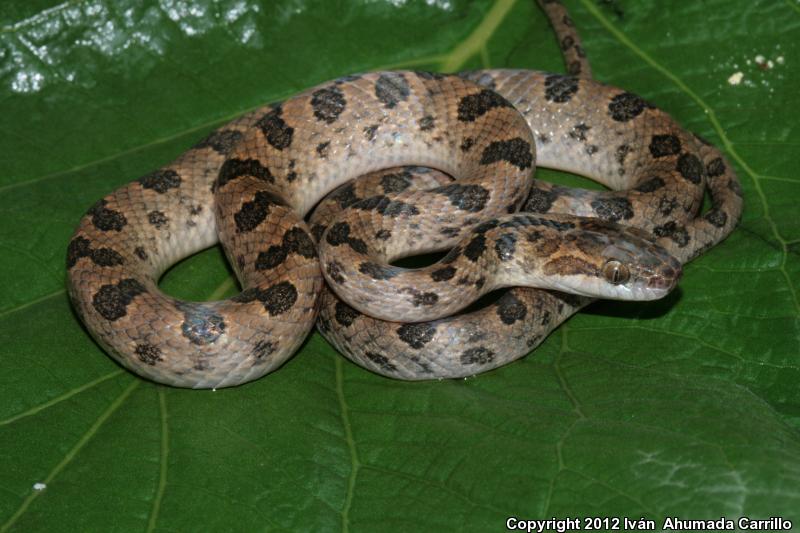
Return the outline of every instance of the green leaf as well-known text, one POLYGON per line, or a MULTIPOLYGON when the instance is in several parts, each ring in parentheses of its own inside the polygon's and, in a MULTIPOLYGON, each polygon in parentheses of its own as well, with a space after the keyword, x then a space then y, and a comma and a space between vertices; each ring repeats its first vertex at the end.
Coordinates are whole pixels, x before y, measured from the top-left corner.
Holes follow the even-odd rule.
MULTIPOLYGON (((0 362, 0 531, 219 530, 502 530, 509 515, 531 520, 568 516, 648 517, 727 518, 780 516, 800 521, 800 258, 797 96, 800 74, 800 8, 795 0, 746 2, 568 1, 598 78, 642 95, 723 149, 741 176, 747 207, 741 226, 728 240, 688 266, 679 291, 664 301, 644 304, 597 303, 561 327, 531 357, 464 382, 403 383, 379 377, 345 361, 316 333, 284 368, 252 384, 219 391, 184 391, 152 385, 119 368, 92 340, 71 310, 63 287, 66 244, 81 214, 104 193, 169 161, 219 124, 262 103, 277 100, 322 81, 356 71, 401 67, 446 70, 495 66, 563 71, 556 42, 541 12, 529 0, 361 0, 348 2, 224 0, 6 0, 0 12, 0 248, 0 362), (739 86, 727 81, 737 71, 744 75, 739 86), (757 54, 773 65, 758 66, 757 54)), ((232 294, 236 286, 218 248, 176 265, 161 284, 173 295, 200 299, 232 294)), ((543 171, 542 178, 584 184, 583 180, 543 171)))

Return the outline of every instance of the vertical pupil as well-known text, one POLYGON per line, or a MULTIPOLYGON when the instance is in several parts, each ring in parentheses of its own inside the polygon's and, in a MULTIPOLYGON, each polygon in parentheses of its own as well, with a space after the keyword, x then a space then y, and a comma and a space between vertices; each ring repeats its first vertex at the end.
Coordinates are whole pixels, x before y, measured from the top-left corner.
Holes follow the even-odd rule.
POLYGON ((620 275, 618 267, 614 267, 612 275, 612 282, 615 284, 619 283, 620 279, 620 275))

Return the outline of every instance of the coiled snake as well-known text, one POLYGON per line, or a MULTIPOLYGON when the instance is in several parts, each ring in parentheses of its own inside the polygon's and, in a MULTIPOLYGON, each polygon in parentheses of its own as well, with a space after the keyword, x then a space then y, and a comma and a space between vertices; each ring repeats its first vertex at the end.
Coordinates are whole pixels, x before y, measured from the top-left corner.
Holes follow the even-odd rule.
POLYGON ((174 386, 201 388, 229 386, 253 380, 280 366, 301 344, 319 314, 319 331, 353 360, 377 372, 402 379, 467 376, 502 365, 529 352, 558 324, 595 297, 646 299, 660 297, 675 286, 683 264, 729 235, 740 217, 742 202, 738 179, 717 149, 679 127, 669 116, 634 94, 579 77, 520 70, 493 70, 455 76, 421 72, 378 72, 346 77, 314 87, 282 103, 258 109, 222 127, 168 165, 109 194, 89 209, 68 246, 68 290, 77 312, 97 341, 122 365, 147 378, 174 386), (162 294, 156 285, 161 274, 178 260, 216 243, 219 238, 244 290, 238 296, 219 302, 184 302, 162 294), (602 192, 568 189, 534 181, 530 178, 536 164, 588 176, 614 190, 602 192), (432 267, 407 271, 389 263, 402 256, 452 249, 432 267), (478 312, 446 317, 492 289, 519 285, 553 290, 515 288, 478 312), (433 167, 459 179, 436 172, 385 171, 352 185, 351 178, 400 165, 433 167), (324 197, 341 185, 320 207, 308 227, 302 218, 324 197), (712 196, 712 209, 698 216, 706 188, 712 196), (329 285, 346 303, 324 288, 323 274, 329 285))

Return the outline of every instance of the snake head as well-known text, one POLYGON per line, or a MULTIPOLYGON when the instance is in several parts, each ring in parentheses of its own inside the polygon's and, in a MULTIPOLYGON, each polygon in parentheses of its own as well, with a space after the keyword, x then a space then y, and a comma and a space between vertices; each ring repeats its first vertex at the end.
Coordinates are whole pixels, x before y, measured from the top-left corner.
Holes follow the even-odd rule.
POLYGON ((596 245, 595 249, 602 262, 599 268, 596 285, 605 298, 631 300, 651 300, 661 298, 667 294, 677 285, 682 273, 682 264, 665 249, 651 240, 652 236, 643 230, 592 219, 581 221, 580 229, 588 233, 582 239, 591 239, 596 245))
POLYGON ((585 296, 621 300, 651 300, 663 297, 676 286, 682 272, 682 264, 662 247, 654 243, 650 235, 642 230, 592 218, 570 217, 571 223, 564 223, 559 229, 561 234, 558 249, 553 249, 542 267, 544 274, 553 278, 556 289, 585 296))

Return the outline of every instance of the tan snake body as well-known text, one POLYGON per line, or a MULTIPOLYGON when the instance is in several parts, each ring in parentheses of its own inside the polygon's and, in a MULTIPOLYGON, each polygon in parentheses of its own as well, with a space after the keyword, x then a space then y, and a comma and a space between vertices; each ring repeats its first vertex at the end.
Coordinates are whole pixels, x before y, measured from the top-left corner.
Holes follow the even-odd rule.
MULTIPOLYGON (((716 148, 682 129, 669 117, 632 94, 588 80, 571 80, 577 89, 570 101, 558 102, 531 98, 537 94, 530 88, 546 85, 547 74, 524 71, 480 71, 467 76, 496 89, 524 112, 536 134, 539 163, 586 175, 614 189, 627 189, 616 192, 578 190, 536 181, 523 211, 546 213, 571 213, 631 224, 652 231, 658 242, 684 264, 721 240, 735 227, 742 209, 741 191, 735 174, 716 148), (706 186, 712 196, 712 208, 701 217, 697 217, 706 186), (638 151, 620 148, 641 139, 650 139, 650 145, 638 151), (590 123, 617 126, 592 133, 590 123), (703 164, 687 164, 693 154, 703 164), (620 144, 603 143, 609 137, 620 144), (697 169, 697 177, 689 169, 697 169)), ((501 366, 530 353, 557 325, 593 300, 555 291, 515 288, 481 310, 427 322, 392 325, 362 313, 337 298, 328 290, 323 291, 318 329, 340 351, 359 364, 385 376, 409 380, 466 377, 501 366)), ((339 214, 340 209, 381 191, 379 175, 355 185, 349 185, 323 201, 311 219, 315 235, 339 214)), ((429 188, 432 181, 446 185, 447 177, 437 173, 415 174, 405 171, 403 188, 429 188)), ((379 222, 370 221, 373 228, 380 227, 379 222)))
MULTIPOLYGON (((79 315, 100 344, 124 366, 145 377, 176 386, 202 388, 229 386, 253 380, 280 366, 294 352, 313 326, 323 286, 314 238, 322 237, 323 270, 332 287, 355 306, 400 303, 414 311, 432 311, 439 302, 452 301, 440 291, 444 286, 478 296, 493 286, 471 264, 498 270, 522 261, 523 240, 532 246, 542 271, 560 276, 559 287, 580 288, 579 280, 594 280, 590 296, 608 295, 609 286, 628 285, 654 274, 658 281, 645 282, 646 289, 669 290, 681 272, 677 259, 684 263, 730 234, 741 214, 741 193, 734 173, 716 149, 682 130, 671 118, 633 94, 592 81, 532 71, 483 71, 461 77, 424 73, 386 72, 347 77, 315 87, 279 105, 261 108, 223 127, 169 165, 111 193, 88 210, 68 247, 68 290, 79 315), (157 279, 175 261, 217 242, 218 235, 245 291, 223 302, 181 302, 158 291, 157 279), (422 165, 442 169, 463 179, 453 182, 440 175, 432 192, 394 185, 380 194, 361 192, 361 202, 340 201, 343 211, 334 222, 313 220, 311 233, 301 218, 333 189, 362 174, 397 165, 422 165), (575 191, 538 183, 530 191, 534 162, 588 176, 620 192, 575 191), (394 258, 454 246, 449 262, 417 271, 403 271, 387 263, 394 258), (712 195, 712 210, 697 218, 706 187, 712 195), (556 213, 573 213, 605 220, 571 222, 556 213), (527 208, 545 215, 510 215, 527 200, 527 208), (656 237, 660 247, 642 240, 647 234, 656 237), (568 243, 555 239, 570 229, 568 243), (615 223, 635 224, 643 230, 628 229, 615 223)), ((325 291, 321 302, 320 331, 350 358, 379 373, 405 379, 465 376, 493 368, 529 352, 559 323, 587 302, 589 298, 516 288, 476 314, 401 325, 369 318, 325 291)), ((438 310, 415 320, 442 317, 438 310)), ((383 317, 394 318, 400 314, 391 308, 383 317)))

